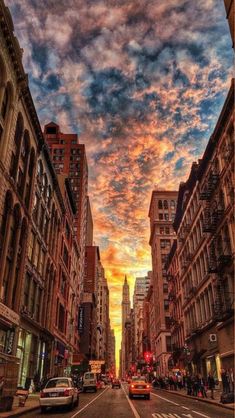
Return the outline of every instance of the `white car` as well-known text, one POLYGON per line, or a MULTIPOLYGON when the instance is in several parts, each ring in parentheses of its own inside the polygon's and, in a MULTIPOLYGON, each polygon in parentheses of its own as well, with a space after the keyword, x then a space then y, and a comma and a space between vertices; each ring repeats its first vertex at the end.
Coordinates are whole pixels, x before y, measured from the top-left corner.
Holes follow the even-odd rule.
POLYGON ((96 392, 97 390, 97 381, 96 374, 92 372, 85 372, 83 378, 83 392, 85 392, 90 389, 96 392))
POLYGON ((47 407, 68 406, 72 409, 74 406, 78 406, 79 402, 79 398, 78 389, 75 387, 71 378, 63 377, 56 377, 58 378, 53 378, 49 380, 44 388, 40 394, 40 402, 41 412, 46 412, 47 407))

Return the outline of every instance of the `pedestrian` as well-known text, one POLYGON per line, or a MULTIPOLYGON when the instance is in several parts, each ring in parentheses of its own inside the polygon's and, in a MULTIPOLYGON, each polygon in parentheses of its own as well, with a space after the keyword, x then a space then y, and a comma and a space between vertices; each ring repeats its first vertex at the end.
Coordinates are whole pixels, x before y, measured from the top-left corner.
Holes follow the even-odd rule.
POLYGON ((198 396, 199 388, 199 381, 198 376, 193 376, 192 379, 192 392, 193 396, 198 396))
POLYGON ((191 396, 192 394, 192 384, 193 384, 191 375, 188 373, 185 379, 187 388, 187 395, 191 396))
POLYGON ((230 392, 229 382, 228 375, 227 371, 224 369, 222 369, 221 372, 222 385, 223 389, 223 393, 227 394, 228 393, 230 392))
POLYGON ((208 385, 208 388, 211 392, 211 399, 214 399, 214 394, 215 384, 215 380, 212 374, 213 373, 209 373, 207 381, 208 385))
POLYGON ((199 374, 198 377, 198 385, 199 385, 198 389, 201 393, 201 395, 204 399, 205 396, 207 399, 207 396, 205 386, 205 381, 201 374, 199 374))
POLYGON ((230 392, 234 393, 234 373, 233 368, 230 368, 230 369, 228 373, 229 387, 230 385, 230 392))

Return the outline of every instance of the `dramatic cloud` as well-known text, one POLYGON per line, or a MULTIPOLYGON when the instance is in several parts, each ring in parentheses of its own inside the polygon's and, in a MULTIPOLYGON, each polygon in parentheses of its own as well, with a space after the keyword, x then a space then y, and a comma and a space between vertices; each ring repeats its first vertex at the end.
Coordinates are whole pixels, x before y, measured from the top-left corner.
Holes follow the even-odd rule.
POLYGON ((57 121, 65 132, 79 132, 80 142, 86 144, 89 166, 89 193, 91 198, 95 227, 95 243, 100 246, 102 258, 111 291, 111 319, 120 343, 120 301, 124 274, 128 275, 132 291, 135 276, 145 275, 151 266, 148 242, 149 234, 148 209, 151 193, 154 188, 178 189, 178 184, 187 177, 192 162, 200 157, 216 122, 230 82, 232 62, 231 42, 223 2, 219 0, 170 0, 166 1, 156 0, 43 0, 6 0, 13 15, 16 33, 24 50, 24 64, 29 75, 31 88, 42 126, 50 120, 57 121))

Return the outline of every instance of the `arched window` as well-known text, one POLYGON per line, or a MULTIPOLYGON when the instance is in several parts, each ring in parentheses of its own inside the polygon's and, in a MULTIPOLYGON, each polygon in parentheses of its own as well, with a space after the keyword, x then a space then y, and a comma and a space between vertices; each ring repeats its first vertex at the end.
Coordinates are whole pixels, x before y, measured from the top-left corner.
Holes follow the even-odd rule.
POLYGON ((163 207, 162 200, 159 200, 158 203, 158 207, 159 209, 163 209, 163 207))
POLYGON ((1 108, 1 116, 4 121, 6 118, 7 113, 9 105, 9 90, 8 85, 5 89, 3 98, 1 108))
POLYGON ((167 200, 164 200, 164 209, 168 209, 168 204, 167 200))
POLYGON ((4 243, 5 235, 6 234, 8 218, 9 218, 13 203, 13 200, 12 195, 10 191, 7 191, 5 199, 5 201, 2 218, 1 222, 0 237, 0 257, 1 255, 4 243))
POLYGON ((51 200, 51 189, 50 184, 47 188, 47 192, 45 193, 47 193, 46 198, 47 205, 49 210, 50 210, 51 200))
POLYGON ((19 113, 17 119, 16 128, 14 138, 13 150, 12 152, 11 159, 10 174, 11 176, 15 181, 17 172, 19 159, 20 155, 20 151, 24 126, 23 118, 21 113, 19 113))
POLYGON ((176 204, 175 200, 171 200, 171 203, 170 204, 172 209, 175 209, 176 205, 176 204))
POLYGON ((34 170, 35 158, 35 153, 34 148, 32 148, 30 154, 30 159, 28 169, 28 181, 26 187, 25 202, 27 207, 29 207, 30 199, 32 188, 32 183, 34 170))
POLYGON ((37 169, 37 173, 40 179, 42 178, 43 172, 43 167, 41 159, 40 161, 39 159, 37 169))

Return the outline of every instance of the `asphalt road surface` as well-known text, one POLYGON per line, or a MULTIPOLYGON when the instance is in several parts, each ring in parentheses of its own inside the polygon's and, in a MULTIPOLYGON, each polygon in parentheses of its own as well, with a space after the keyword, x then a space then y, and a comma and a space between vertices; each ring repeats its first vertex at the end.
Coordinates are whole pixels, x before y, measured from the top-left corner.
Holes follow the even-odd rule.
POLYGON ((231 418, 234 416, 233 411, 214 405, 209 404, 192 399, 181 397, 174 394, 159 390, 151 390, 151 400, 147 400, 140 398, 135 398, 131 400, 128 397, 128 385, 124 384, 121 389, 113 389, 109 386, 95 393, 90 393, 80 394, 80 399, 79 406, 71 411, 64 409, 57 409, 49 410, 42 415, 39 410, 24 415, 24 418, 57 418, 61 417, 70 418, 231 418))

